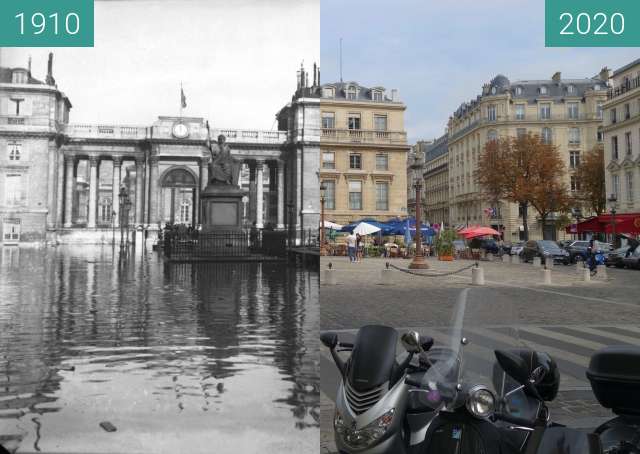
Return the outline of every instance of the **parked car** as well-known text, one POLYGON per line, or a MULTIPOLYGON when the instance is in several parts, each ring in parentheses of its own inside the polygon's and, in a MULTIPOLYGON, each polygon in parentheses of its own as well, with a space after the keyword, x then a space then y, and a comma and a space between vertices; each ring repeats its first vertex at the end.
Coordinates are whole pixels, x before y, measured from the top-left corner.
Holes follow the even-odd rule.
POLYGON ((622 259, 623 263, 623 265, 629 268, 631 268, 640 269, 640 246, 637 246, 630 255, 622 259))
POLYGON ((549 240, 531 240, 525 243, 521 256, 525 262, 532 261, 534 257, 540 257, 543 264, 550 259, 554 262, 559 262, 568 265, 570 262, 570 257, 569 252, 560 248, 556 242, 549 240))
POLYGON ((631 248, 629 245, 616 249, 610 252, 605 258, 605 266, 614 266, 618 268, 623 268, 625 265, 623 259, 628 256, 631 248))
POLYGON ((525 242, 521 241, 520 242, 514 243, 511 248, 510 251, 510 255, 515 255, 520 256, 524 247, 525 242))
MULTIPOLYGON (((586 260, 590 243, 589 241, 578 240, 570 243, 565 249, 569 254, 571 263, 575 263, 586 260)), ((612 248, 610 244, 598 241, 594 241, 594 252, 601 253, 606 257, 612 248)))

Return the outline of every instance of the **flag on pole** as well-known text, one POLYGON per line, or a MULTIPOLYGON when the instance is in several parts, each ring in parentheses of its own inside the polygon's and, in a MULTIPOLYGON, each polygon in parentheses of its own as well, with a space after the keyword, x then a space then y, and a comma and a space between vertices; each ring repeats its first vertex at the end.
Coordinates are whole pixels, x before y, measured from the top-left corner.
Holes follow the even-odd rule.
POLYGON ((187 107, 186 98, 184 91, 181 85, 181 106, 182 108, 186 108, 187 107))

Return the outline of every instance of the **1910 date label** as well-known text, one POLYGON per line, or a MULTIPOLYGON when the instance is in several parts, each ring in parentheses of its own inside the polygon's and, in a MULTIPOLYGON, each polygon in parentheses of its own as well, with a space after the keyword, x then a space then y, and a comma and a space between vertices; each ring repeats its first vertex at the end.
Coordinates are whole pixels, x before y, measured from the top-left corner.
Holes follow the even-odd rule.
POLYGON ((0 1, 0 47, 94 47, 94 0, 11 0, 9 1, 0 1))

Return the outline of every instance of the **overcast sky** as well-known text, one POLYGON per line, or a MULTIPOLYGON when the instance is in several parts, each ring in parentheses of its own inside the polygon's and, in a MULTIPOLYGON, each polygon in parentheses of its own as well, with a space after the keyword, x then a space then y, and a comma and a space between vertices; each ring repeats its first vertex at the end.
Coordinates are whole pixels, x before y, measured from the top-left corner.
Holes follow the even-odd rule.
POLYGON ((46 74, 47 52, 54 51, 54 76, 60 89, 68 95, 73 105, 71 121, 75 123, 94 123, 148 125, 161 115, 179 115, 180 81, 184 86, 188 106, 183 115, 206 117, 215 127, 273 129, 276 112, 289 101, 296 88, 296 73, 303 59, 309 71, 315 61, 319 61, 320 47, 319 0, 97 0, 95 4, 95 48, 2 49, 3 66, 27 66, 28 54, 33 56, 33 76, 43 80, 46 74))
POLYGON ((544 0, 458 0, 454 1, 408 0, 393 2, 382 0, 353 0, 347 4, 342 0, 322 0, 321 17, 321 51, 323 83, 339 80, 338 50, 339 38, 343 37, 343 80, 356 81, 366 86, 382 85, 388 89, 398 87, 401 99, 407 106, 405 125, 411 142, 421 138, 430 139, 443 134, 449 116, 460 104, 473 98, 480 93, 482 85, 501 72, 511 80, 549 78, 558 70, 564 77, 578 78, 595 76, 604 65, 614 69, 640 57, 640 48, 544 48, 544 0))

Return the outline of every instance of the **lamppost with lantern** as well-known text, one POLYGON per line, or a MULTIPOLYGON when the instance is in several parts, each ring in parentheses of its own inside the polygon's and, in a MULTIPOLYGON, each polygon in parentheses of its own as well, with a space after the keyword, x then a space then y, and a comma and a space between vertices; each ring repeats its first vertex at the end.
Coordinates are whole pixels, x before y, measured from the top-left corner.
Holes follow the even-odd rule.
POLYGON ((128 243, 129 229, 129 224, 128 220, 129 216, 129 211, 132 204, 125 186, 121 186, 118 196, 119 198, 119 207, 121 238, 121 247, 124 243, 125 235, 125 228, 126 230, 126 238, 128 243))
POLYGON ((410 269, 429 269, 429 264, 425 261, 424 254, 422 247, 422 240, 421 227, 422 223, 421 216, 421 201, 422 181, 420 175, 422 173, 417 171, 422 169, 422 162, 417 156, 411 166, 411 168, 416 171, 413 173, 419 175, 416 179, 414 184, 415 192, 415 210, 416 232, 416 251, 413 259, 409 266, 410 269))
POLYGON ((615 220, 616 210, 617 197, 615 193, 612 193, 608 199, 608 201, 611 207, 610 210, 611 215, 612 233, 612 244, 615 249, 616 245, 616 224, 615 220))
POLYGON ((321 182, 320 189, 320 203, 321 207, 320 226, 320 255, 327 255, 325 235, 325 220, 324 213, 326 197, 326 187, 324 183, 325 182, 321 182))
POLYGON ((580 208, 576 207, 571 209, 572 213, 576 219, 576 239, 579 240, 580 238, 579 226, 581 217, 582 217, 582 212, 580 208))

